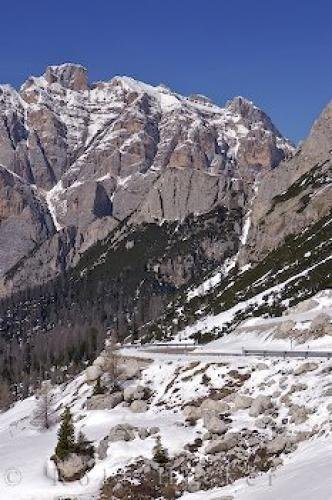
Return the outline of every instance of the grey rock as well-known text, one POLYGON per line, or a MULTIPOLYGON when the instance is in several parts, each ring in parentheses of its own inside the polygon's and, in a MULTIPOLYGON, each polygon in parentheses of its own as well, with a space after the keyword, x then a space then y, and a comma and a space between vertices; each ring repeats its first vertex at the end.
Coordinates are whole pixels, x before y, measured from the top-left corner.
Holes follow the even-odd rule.
POLYGON ((103 372, 102 368, 98 365, 92 364, 94 365, 89 366, 85 371, 85 377, 87 382, 94 382, 101 376, 103 372))
POLYGON ((300 185, 302 176, 310 176, 310 172, 316 169, 315 178, 328 176, 331 166, 327 160, 330 159, 332 127, 332 102, 330 102, 315 122, 307 138, 292 158, 280 163, 278 168, 267 172, 262 177, 257 196, 252 208, 251 219, 251 225, 246 246, 242 249, 239 261, 243 264, 260 261, 268 252, 277 247, 291 234, 299 234, 304 229, 328 214, 331 205, 332 195, 331 187, 327 185, 324 190, 317 190, 313 184, 304 186, 306 188, 295 190, 297 181, 300 185), (308 203, 303 203, 304 196, 308 203), (288 217, 291 212, 293 217, 288 217))
POLYGON ((104 460, 107 456, 107 452, 109 444, 109 440, 107 435, 106 437, 101 440, 98 446, 97 451, 98 456, 100 460, 104 460))
POLYGON ((138 434, 140 438, 140 439, 144 440, 145 439, 150 435, 149 430, 145 428, 141 428, 138 430, 138 434))
POLYGON ((56 459, 56 465, 59 475, 59 479, 68 482, 78 480, 82 478, 86 472, 90 470, 94 465, 95 462, 94 459, 87 455, 83 455, 75 453, 71 453, 63 460, 56 459))
POLYGON ((230 407, 227 403, 222 400, 216 400, 209 398, 203 400, 200 406, 200 410, 201 409, 203 414, 207 411, 214 411, 221 414, 230 412, 230 407))
POLYGON ((269 427, 273 426, 276 424, 272 417, 268 416, 263 416, 255 421, 255 426, 260 429, 265 429, 269 427))
POLYGON ((265 363, 260 362, 255 365, 256 370, 264 370, 268 369, 268 365, 265 363))
POLYGON ((34 250, 42 243, 55 234, 55 228, 46 204, 37 189, 31 186, 5 168, 0 165, 0 274, 7 272, 10 268, 26 255, 34 250))
POLYGON ((87 90, 88 88, 87 74, 87 70, 82 66, 77 64, 72 64, 68 63, 57 66, 50 66, 47 68, 44 76, 49 84, 57 83, 66 88, 76 91, 87 90))
POLYGON ((227 426, 224 421, 219 418, 219 417, 211 412, 207 411, 203 413, 203 424, 207 431, 213 434, 222 434, 226 433, 228 427, 227 426))
POLYGON ((328 387, 324 390, 324 392, 323 393, 324 397, 331 397, 332 395, 332 386, 328 387))
POLYGON ((134 359, 127 358, 125 363, 122 364, 120 368, 120 372, 119 377, 121 380, 130 380, 135 379, 140 377, 142 368, 145 367, 147 363, 143 361, 144 362, 139 362, 138 360, 134 359))
POLYGON ((133 427, 129 424, 119 424, 111 428, 111 429, 108 436, 108 442, 125 441, 130 441, 134 439, 135 439, 135 428, 133 427))
POLYGON ((130 408, 130 410, 135 413, 141 413, 147 411, 148 407, 147 403, 145 401, 139 400, 135 400, 131 403, 130 408))
POLYGON ((205 470, 203 466, 200 464, 199 464, 195 467, 194 474, 195 478, 199 479, 203 478, 205 474, 205 470))
POLYGON ((233 401, 233 409, 234 411, 248 409, 252 405, 253 401, 252 397, 237 393, 234 398, 233 401))
POLYGON ((253 417, 257 417, 259 415, 272 407, 272 403, 271 398, 270 396, 260 395, 259 394, 253 401, 251 406, 249 410, 249 416, 253 417))
POLYGON ((190 480, 187 487, 187 491, 190 493, 194 493, 200 490, 201 490, 201 483, 199 481, 195 480, 190 480))
POLYGON ((146 396, 146 391, 145 387, 141 386, 129 386, 124 389, 124 400, 128 402, 131 402, 135 400, 141 400, 145 398, 146 396))
POLYGON ((304 363, 303 363, 294 370, 294 375, 298 376, 303 374, 309 372, 316 370, 318 368, 318 364, 314 362, 306 362, 304 363))
POLYGON ((268 454, 277 454, 282 452, 285 448, 287 444, 287 442, 286 438, 282 436, 278 436, 272 440, 267 443, 266 448, 268 454))
MULTIPOLYGON (((224 206, 231 210, 245 208, 248 192, 258 169, 273 167, 293 149, 288 141, 284 139, 265 114, 250 102, 242 98, 236 98, 224 108, 219 108, 204 97, 182 98, 168 89, 158 88, 153 92, 129 79, 117 77, 108 82, 99 82, 90 86, 86 69, 80 65, 67 63, 57 66, 49 66, 42 77, 30 77, 18 92, 8 86, 0 86, 0 163, 17 174, 43 198, 47 190, 57 225, 67 232, 72 225, 77 232, 77 236, 60 260, 58 252, 63 238, 55 234, 49 209, 37 210, 38 216, 24 213, 16 223, 15 250, 8 259, 8 266, 15 264, 46 240, 48 244, 35 255, 28 258, 4 286, 3 293, 24 287, 31 279, 30 269, 34 270, 34 283, 39 284, 75 265, 84 251, 100 239, 105 237, 122 221, 129 218, 131 223, 181 220, 189 214, 204 214, 218 206, 224 206), (168 112, 161 108, 156 92, 176 100, 179 106, 168 112), (237 133, 240 125, 245 132, 237 133), (38 219, 28 223, 26 218, 38 219), (55 185, 60 189, 50 192, 55 185), (224 120, 225 110, 229 119, 224 120)), ((13 223, 4 235, 3 242, 14 227, 13 223)), ((238 236, 236 230, 230 236, 236 243, 238 236)))
POLYGON ((154 435, 159 433, 160 429, 159 427, 154 426, 149 429, 149 433, 150 435, 154 435))
POLYGON ((298 383, 294 384, 290 387, 289 392, 290 394, 301 391, 308 389, 308 388, 307 384, 303 383, 298 383))
POLYGON ((205 451, 208 454, 215 454, 221 452, 226 452, 235 447, 237 444, 239 440, 239 436, 235 433, 228 433, 224 438, 220 438, 216 440, 212 441, 206 446, 205 451))
POLYGON ((92 396, 88 399, 87 404, 87 410, 99 410, 112 409, 114 408, 123 401, 123 392, 116 392, 112 394, 103 394, 92 396))
POLYGON ((183 413, 186 419, 187 420, 196 421, 202 418, 203 414, 202 410, 200 407, 190 406, 192 405, 188 405, 183 409, 183 413))
POLYGON ((230 495, 226 495, 215 497, 215 499, 213 500, 234 500, 234 496, 230 495))
POLYGON ((309 411, 303 406, 293 405, 292 405, 289 410, 289 414, 291 418, 290 422, 295 424, 298 425, 304 423, 308 418, 309 411))

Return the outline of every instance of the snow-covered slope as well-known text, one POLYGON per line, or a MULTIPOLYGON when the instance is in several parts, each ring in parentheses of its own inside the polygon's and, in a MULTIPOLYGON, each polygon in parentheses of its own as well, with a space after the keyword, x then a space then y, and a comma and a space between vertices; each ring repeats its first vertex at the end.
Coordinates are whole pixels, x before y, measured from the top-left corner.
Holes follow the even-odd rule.
MULTIPOLYGON (((140 385, 149 389, 148 410, 135 414, 125 402, 109 410, 87 409, 86 404, 92 393, 93 382, 86 383, 86 374, 83 373, 70 383, 57 387, 54 391, 58 416, 68 404, 74 415, 76 431, 81 430, 97 445, 117 424, 133 426, 138 429, 129 441, 115 440, 108 444, 105 455, 96 454, 96 465, 82 480, 64 484, 57 480, 54 467, 49 460, 56 443, 57 424, 49 431, 41 431, 30 423, 36 401, 33 397, 15 404, 13 408, 0 415, 0 462, 1 466, 0 497, 9 500, 48 500, 52 497, 81 498, 86 500, 99 499, 99 491, 105 479, 118 473, 125 474, 126 468, 141 457, 150 461, 156 435, 138 437, 137 431, 155 427, 170 455, 171 459, 182 456, 186 447, 188 470, 177 478, 190 488, 196 482, 205 490, 193 495, 184 494, 185 499, 217 498, 217 494, 233 494, 235 499, 310 499, 309 490, 324 499, 330 481, 324 475, 332 459, 330 424, 332 397, 331 360, 317 360, 313 363, 297 359, 264 359, 211 356, 208 360, 197 352, 193 354, 167 354, 127 350, 125 355, 127 366, 141 356, 143 361, 141 374, 123 383, 125 387, 140 385), (197 408, 208 398, 223 404, 228 408, 227 433, 240 435, 244 428, 257 437, 260 444, 265 446, 279 435, 285 438, 292 453, 286 455, 281 452, 282 466, 273 471, 272 486, 265 490, 270 474, 254 474, 250 480, 237 482, 227 489, 210 490, 199 475, 200 463, 210 473, 214 466, 207 448, 221 437, 207 432, 207 413, 195 418, 195 423, 188 424, 185 406, 197 408), (317 482, 301 497, 286 495, 297 491, 291 480, 303 480, 310 467, 314 468, 317 482), (257 396, 266 396, 271 403, 271 411, 265 410, 259 415, 250 411, 257 396), (239 409, 239 395, 252 402, 239 409), (195 441, 199 444, 190 451, 187 445, 195 441)), ((217 479, 212 475, 211 484, 225 485, 222 475, 217 479)), ((102 366, 100 357, 94 366, 102 366)), ((234 482, 230 475, 228 481, 234 482)))
MULTIPOLYGON (((152 325, 147 327, 147 338, 161 337, 170 338, 184 338, 193 337, 203 343, 229 333, 245 319, 255 317, 273 317, 288 313, 289 308, 316 294, 320 290, 328 289, 331 285, 331 216, 328 215, 309 227, 300 234, 288 237, 284 243, 269 254, 261 262, 240 267, 236 263, 236 256, 228 268, 223 266, 212 273, 200 284, 186 290, 169 306, 167 311, 152 325)), ((306 342, 305 333, 292 336, 294 341, 306 342)), ((289 342, 286 331, 283 337, 289 342)))

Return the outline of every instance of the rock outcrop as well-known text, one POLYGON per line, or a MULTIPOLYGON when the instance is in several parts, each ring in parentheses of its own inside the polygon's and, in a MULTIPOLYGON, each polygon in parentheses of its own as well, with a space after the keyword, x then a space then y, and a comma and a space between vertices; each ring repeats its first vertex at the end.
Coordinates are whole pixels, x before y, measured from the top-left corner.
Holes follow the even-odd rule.
POLYGON ((55 228, 46 204, 42 197, 36 188, 28 184, 16 175, 0 165, 0 273, 4 273, 16 264, 24 257, 55 234, 55 228))
POLYGON ((240 259, 243 263, 260 261, 267 253, 276 248, 291 234, 298 234, 312 224, 330 213, 332 202, 332 186, 331 182, 332 162, 332 102, 330 102, 315 122, 308 137, 292 158, 281 163, 278 168, 271 171, 267 171, 262 175, 250 216, 251 224, 246 246, 242 250, 240 259))

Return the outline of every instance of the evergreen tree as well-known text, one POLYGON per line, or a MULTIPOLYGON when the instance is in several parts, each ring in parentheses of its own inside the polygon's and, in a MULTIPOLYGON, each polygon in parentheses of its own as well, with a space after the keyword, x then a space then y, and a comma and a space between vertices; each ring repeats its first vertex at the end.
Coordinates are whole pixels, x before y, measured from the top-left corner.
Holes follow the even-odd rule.
POLYGON ((94 386, 93 391, 93 395, 97 395, 104 394, 106 391, 106 387, 101 384, 101 381, 100 377, 98 377, 94 386))
POLYGON ((89 442, 85 435, 82 431, 80 431, 77 438, 77 442, 75 447, 77 453, 85 455, 88 455, 92 457, 94 454, 94 448, 90 441, 89 442))
POLYGON ((75 434, 74 427, 72 419, 72 415, 68 406, 65 410, 62 415, 60 428, 58 432, 58 441, 55 449, 55 453, 56 457, 62 460, 71 452, 75 451, 75 434))
POLYGON ((153 460, 160 465, 165 465, 169 460, 168 452, 166 448, 162 445, 160 436, 157 436, 156 441, 156 443, 153 449, 153 460))

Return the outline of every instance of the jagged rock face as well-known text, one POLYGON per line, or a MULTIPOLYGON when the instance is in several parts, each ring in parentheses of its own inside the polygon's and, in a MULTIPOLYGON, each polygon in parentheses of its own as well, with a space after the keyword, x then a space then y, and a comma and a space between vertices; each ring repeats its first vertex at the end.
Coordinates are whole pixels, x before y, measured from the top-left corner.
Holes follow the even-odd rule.
MULTIPOLYGON (((244 208, 254 180, 259 170, 276 166, 281 159, 292 153, 292 146, 284 139, 265 114, 244 98, 235 98, 222 109, 203 96, 183 97, 162 86, 153 87, 125 77, 115 77, 109 82, 100 82, 89 85, 86 69, 76 64, 64 64, 60 66, 49 66, 42 77, 30 77, 18 92, 9 86, 0 86, 0 163, 19 176, 19 180, 28 186, 35 185, 39 200, 44 199, 58 231, 65 227, 64 233, 56 235, 54 241, 45 243, 46 256, 41 260, 53 263, 52 269, 58 271, 63 265, 63 255, 51 255, 59 246, 59 242, 68 241, 68 227, 76 227, 75 238, 69 238, 73 246, 67 251, 68 265, 85 249, 101 237, 105 237, 108 230, 129 217, 132 223, 168 220, 180 220, 191 214, 204 214, 219 205, 244 208)), ((21 224, 17 224, 17 239, 21 237, 21 224)), ((20 255, 27 255, 23 246, 20 255)), ((32 262, 30 268, 39 267, 32 262)))
MULTIPOLYGON (((260 134, 266 136, 266 144, 260 145, 261 153, 248 155, 245 166, 271 166, 269 155, 274 154, 276 158, 287 155, 291 148, 264 113, 243 98, 236 98, 224 108, 218 107, 205 98, 185 98, 163 87, 152 87, 126 77, 116 77, 108 83, 101 82, 88 87, 86 70, 79 65, 66 64, 59 66, 49 66, 42 77, 30 77, 18 93, 6 85, 1 87, 2 97, 1 118, 7 117, 10 110, 12 115, 10 124, 6 126, 7 132, 0 135, 2 140, 11 142, 11 154, 15 153, 18 142, 24 141, 35 183, 47 188, 59 181, 64 171, 70 169, 65 182, 66 187, 78 180, 95 179, 104 175, 126 178, 138 172, 144 173, 151 167, 157 169, 169 166, 189 167, 218 172, 221 166, 237 163, 237 150, 240 146, 244 156, 247 139, 250 143, 260 134)), ((5 166, 12 167, 6 161, 5 166)))
POLYGON ((94 109, 101 107, 102 96, 111 103, 105 114, 110 116, 110 120, 99 123, 100 117, 89 114, 90 124, 86 133, 85 145, 76 159, 69 167, 62 179, 62 189, 57 191, 54 204, 61 226, 68 225, 70 218, 70 208, 65 213, 56 208, 68 197, 68 190, 73 189, 77 192, 84 189, 83 184, 92 180, 103 183, 112 178, 113 215, 121 221, 133 212, 145 198, 155 181, 167 168, 194 169, 213 175, 232 178, 241 176, 252 182, 252 168, 268 167, 273 166, 292 150, 287 142, 282 138, 264 114, 247 101, 240 107, 233 110, 232 103, 225 109, 207 103, 198 105, 161 87, 155 88, 124 78, 116 78, 107 84, 98 84, 89 92, 89 99, 94 102, 94 109), (279 147, 276 141, 276 133, 279 138, 279 147), (242 161, 237 161, 237 151, 242 161), (247 108, 253 109, 250 114, 247 108), (256 125, 251 131, 252 124, 256 125))
POLYGON ((198 215, 207 213, 219 206, 224 206, 231 210, 239 208, 240 210, 244 210, 248 189, 242 180, 229 177, 210 175, 203 171, 186 168, 168 168, 156 181, 151 188, 137 211, 134 218, 136 222, 151 222, 167 220, 168 221, 183 220, 190 214, 198 215))
POLYGON ((330 102, 313 126, 308 138, 297 152, 294 157, 280 165, 278 169, 268 172, 262 176, 251 214, 251 226, 246 247, 242 249, 241 260, 245 263, 251 261, 258 261, 272 249, 276 248, 289 234, 298 234, 310 225, 325 216, 331 211, 332 203, 332 186, 331 182, 332 164, 332 102, 330 102))
POLYGON ((53 222, 45 203, 38 195, 36 189, 27 185, 17 177, 6 169, 0 166, 0 266, 1 272, 6 272, 7 270, 38 245, 52 236, 55 232, 53 222))
POLYGON ((28 164, 26 156, 26 141, 28 133, 24 125, 24 105, 17 92, 8 85, 0 85, 0 164, 18 173, 32 182, 32 178, 29 172, 28 164))

